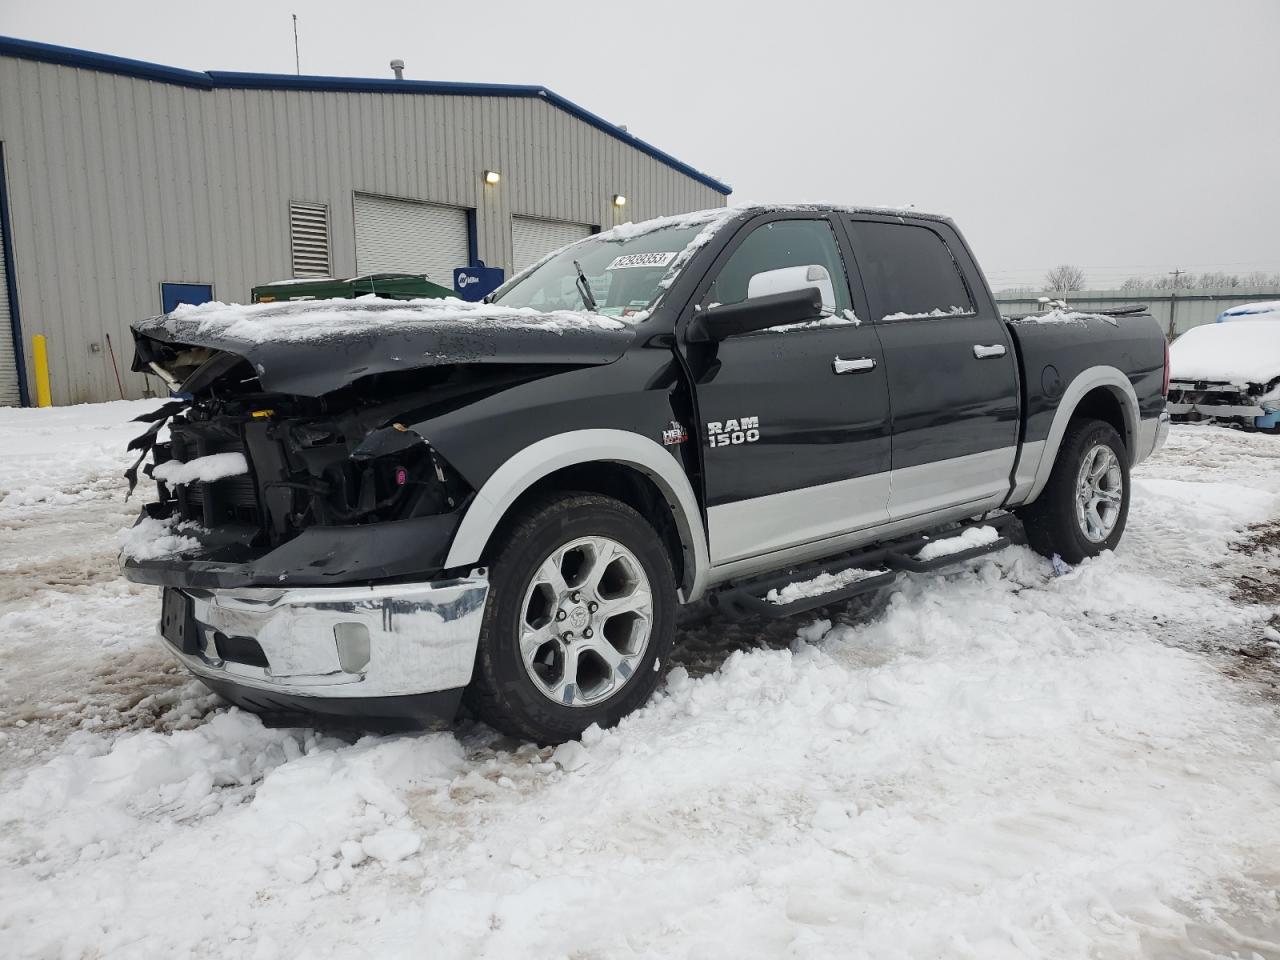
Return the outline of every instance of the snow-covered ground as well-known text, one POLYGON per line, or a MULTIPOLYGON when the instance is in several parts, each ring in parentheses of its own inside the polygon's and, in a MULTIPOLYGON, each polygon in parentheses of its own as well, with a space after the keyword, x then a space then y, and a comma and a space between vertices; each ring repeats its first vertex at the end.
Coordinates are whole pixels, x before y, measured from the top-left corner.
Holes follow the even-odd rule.
POLYGON ((686 616, 677 659, 654 702, 618 727, 550 752, 500 738, 473 723, 423 735, 369 736, 264 727, 255 717, 226 708, 174 669, 152 639, 157 592, 128 585, 115 574, 115 551, 136 507, 123 501, 124 442, 141 428, 121 423, 147 406, 123 403, 55 410, 0 410, 0 957, 507 957, 530 958, 956 957, 965 958, 1280 957, 1280 719, 1278 715, 1280 442, 1214 428, 1176 428, 1165 452, 1137 472, 1129 529, 1119 551, 1061 575, 1021 546, 943 574, 904 578, 891 594, 783 625, 727 624, 702 608, 686 616))

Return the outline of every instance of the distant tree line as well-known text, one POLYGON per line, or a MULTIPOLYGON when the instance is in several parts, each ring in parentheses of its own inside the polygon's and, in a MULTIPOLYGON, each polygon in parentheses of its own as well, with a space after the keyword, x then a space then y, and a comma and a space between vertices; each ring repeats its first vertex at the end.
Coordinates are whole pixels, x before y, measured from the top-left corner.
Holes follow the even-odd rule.
MULTIPOLYGON (((1152 276, 1132 276, 1123 281, 1115 288, 1124 291, 1147 290, 1167 290, 1217 288, 1280 289, 1280 272, 1254 271, 1243 275, 1220 271, 1197 273, 1182 271, 1152 276)), ((1040 293, 1067 293, 1086 290, 1088 281, 1083 270, 1075 265, 1061 264, 1047 271, 1042 287, 1020 286, 1005 288, 999 291, 1001 295, 1040 293)))
POLYGON ((1216 271, 1217 272, 1164 274, 1150 277, 1137 276, 1126 279, 1119 286, 1119 290, 1155 289, 1164 290, 1199 288, 1280 288, 1280 272, 1255 271, 1242 275, 1216 271))

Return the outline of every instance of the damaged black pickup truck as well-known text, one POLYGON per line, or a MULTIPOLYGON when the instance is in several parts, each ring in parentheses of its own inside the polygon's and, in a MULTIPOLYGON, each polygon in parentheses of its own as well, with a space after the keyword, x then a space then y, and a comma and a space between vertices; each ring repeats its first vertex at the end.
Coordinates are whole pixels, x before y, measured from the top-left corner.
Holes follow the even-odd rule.
POLYGON ((677 605, 705 598, 730 614, 790 616, 888 585, 903 572, 928 570, 1004 547, 1020 525, 1033 548, 1073 563, 1116 546, 1127 520, 1130 469, 1164 441, 1167 360, 1162 332, 1146 313, 1001 317, 967 245, 950 220, 917 212, 819 207, 719 209, 616 228, 573 244, 513 279, 482 304, 364 300, 246 306, 207 305, 136 323, 134 368, 161 376, 174 392, 133 446, 157 488, 124 552, 128 578, 163 587, 161 634, 172 653, 209 687, 252 711, 413 718, 453 714, 463 696, 482 719, 517 736, 553 743, 617 721, 651 696, 674 640, 677 605))

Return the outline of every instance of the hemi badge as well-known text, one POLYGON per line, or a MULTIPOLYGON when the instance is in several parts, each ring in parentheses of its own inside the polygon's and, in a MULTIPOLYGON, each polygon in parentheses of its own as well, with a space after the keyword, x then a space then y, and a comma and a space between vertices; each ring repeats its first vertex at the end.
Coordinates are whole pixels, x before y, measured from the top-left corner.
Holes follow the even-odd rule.
POLYGON ((663 430, 662 437, 663 444, 668 446, 682 443, 688 440, 688 434, 685 428, 678 421, 672 420, 668 428, 663 430))

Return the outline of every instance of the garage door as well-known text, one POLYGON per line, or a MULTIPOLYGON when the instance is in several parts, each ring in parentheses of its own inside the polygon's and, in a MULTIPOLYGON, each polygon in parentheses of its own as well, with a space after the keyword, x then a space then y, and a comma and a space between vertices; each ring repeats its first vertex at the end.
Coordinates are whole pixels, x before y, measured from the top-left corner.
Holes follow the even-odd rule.
POLYGON ((425 273, 430 280, 448 288, 453 288, 453 269, 469 265, 468 229, 466 211, 459 208, 357 193, 354 202, 357 270, 359 274, 390 272, 425 273))
POLYGON ((4 237, 0 237, 0 406, 15 406, 20 404, 20 398, 12 330, 12 324, 6 277, 4 237))
POLYGON ((590 235, 593 228, 581 224, 516 216, 512 222, 513 260, 514 272, 518 272, 535 263, 549 253, 567 244, 590 235))

